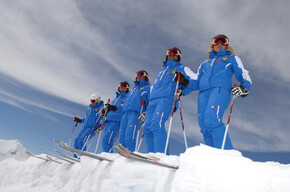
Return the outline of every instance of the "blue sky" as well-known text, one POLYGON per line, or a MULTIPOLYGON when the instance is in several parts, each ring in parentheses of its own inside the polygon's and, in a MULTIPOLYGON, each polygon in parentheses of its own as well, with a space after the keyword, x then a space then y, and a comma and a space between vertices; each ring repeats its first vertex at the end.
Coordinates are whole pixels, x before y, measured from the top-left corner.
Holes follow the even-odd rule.
MULTIPOLYGON (((127 80, 132 86, 136 70, 144 69, 150 74, 150 83, 154 83, 156 76, 162 68, 161 63, 165 58, 165 53, 168 48, 175 46, 181 49, 183 57, 181 62, 196 72, 200 64, 207 56, 208 47, 213 36, 222 33, 229 37, 231 46, 235 49, 251 76, 253 84, 250 94, 246 99, 237 99, 234 106, 229 133, 236 149, 250 152, 263 159, 261 153, 284 152, 279 161, 286 162, 285 158, 290 152, 289 108, 290 104, 289 94, 290 72, 288 59, 290 27, 288 23, 290 4, 287 0, 276 1, 262 0, 236 2, 228 0, 214 1, 205 0, 181 1, 162 0, 154 1, 95 1, 91 0, 77 1, 46 1, 42 0, 18 1, 2 0, 0 4, 0 113, 0 139, 17 139, 29 150, 35 153, 40 153, 39 146, 51 151, 56 147, 51 139, 58 138, 68 141, 73 127, 73 116, 77 115, 83 117, 89 103, 89 96, 94 92, 99 93, 105 102, 108 98, 113 99, 119 82, 127 80)), ((194 146, 203 143, 196 116, 197 91, 182 99, 183 112, 189 145, 194 146)), ((170 145, 173 155, 185 151, 179 117, 177 113, 174 117, 170 145)), ((223 118, 226 123, 228 110, 223 118)), ((76 132, 82 127, 78 126, 76 132)))

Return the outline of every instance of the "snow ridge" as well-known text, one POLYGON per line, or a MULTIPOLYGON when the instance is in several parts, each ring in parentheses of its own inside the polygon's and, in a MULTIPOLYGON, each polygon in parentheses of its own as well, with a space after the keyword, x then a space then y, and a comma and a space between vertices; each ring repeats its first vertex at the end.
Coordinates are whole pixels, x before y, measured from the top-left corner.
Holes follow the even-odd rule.
MULTIPOLYGON (((163 192, 190 192, 194 191, 207 192, 242 192, 246 191, 255 192, 285 192, 290 190, 290 165, 285 165, 274 162, 268 162, 264 163, 256 162, 242 156, 241 152, 234 150, 225 151, 209 147, 204 145, 194 147, 190 148, 184 153, 179 156, 167 156, 163 154, 154 154, 162 160, 162 161, 179 165, 179 169, 176 170, 145 163, 124 158, 117 154, 111 154, 103 153, 99 155, 109 156, 114 162, 96 160, 88 157, 81 157, 81 162, 73 164, 65 163, 59 164, 52 162, 48 162, 32 157, 22 161, 12 158, 7 158, 0 160, 0 191, 11 192, 29 191, 30 192, 49 192, 53 191, 60 192, 124 192, 146 192, 150 191, 163 192)), ((0 140, 0 153, 2 157, 5 152, 11 154, 10 146, 13 150, 20 142, 0 140), (3 151, 3 146, 6 146, 3 151)), ((20 146, 17 150, 24 150, 20 146)), ((16 155, 21 152, 16 151, 16 155)))
POLYGON ((25 152, 26 150, 18 140, 4 140, 0 139, 0 161, 1 161, 8 158, 13 158, 17 160, 27 160, 28 156, 25 152))

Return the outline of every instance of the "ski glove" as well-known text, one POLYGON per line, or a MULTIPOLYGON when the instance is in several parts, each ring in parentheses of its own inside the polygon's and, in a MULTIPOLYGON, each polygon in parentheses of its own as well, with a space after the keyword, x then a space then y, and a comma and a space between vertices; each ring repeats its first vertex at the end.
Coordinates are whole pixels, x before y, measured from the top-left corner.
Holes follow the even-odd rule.
MULTIPOLYGON (((189 80, 185 78, 184 74, 180 72, 179 71, 180 75, 180 81, 179 82, 181 86, 185 88, 188 84, 189 82, 189 80)), ((178 73, 177 71, 175 74, 174 81, 176 81, 177 83, 178 73)))
POLYGON ((244 98, 245 97, 249 94, 249 91, 247 89, 240 86, 238 87, 233 87, 232 89, 232 93, 235 98, 236 96, 236 98, 240 96, 244 98))
POLYGON ((144 122, 145 122, 145 112, 143 112, 139 115, 138 119, 139 121, 144 122))
POLYGON ((116 105, 112 105, 108 103, 109 104, 106 104, 107 109, 108 113, 110 111, 116 111, 117 110, 117 106, 116 105))
POLYGON ((74 117, 74 122, 81 123, 82 121, 83 120, 77 117, 74 117))
POLYGON ((176 95, 176 100, 178 101, 183 94, 183 91, 181 90, 177 90, 176 95))
POLYGON ((101 123, 97 129, 96 129, 94 133, 97 134, 99 134, 101 131, 101 125, 102 127, 101 123))
POLYGON ((99 111, 99 115, 104 116, 105 114, 105 108, 103 108, 99 111))

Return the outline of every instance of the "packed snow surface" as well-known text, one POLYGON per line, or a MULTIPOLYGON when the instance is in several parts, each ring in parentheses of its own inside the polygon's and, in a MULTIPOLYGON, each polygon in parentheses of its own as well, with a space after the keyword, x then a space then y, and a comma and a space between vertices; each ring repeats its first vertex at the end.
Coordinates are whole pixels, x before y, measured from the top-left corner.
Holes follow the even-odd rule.
MULTIPOLYGON (((60 164, 53 162, 48 162, 34 157, 24 158, 18 158, 17 154, 24 154, 24 148, 16 141, 10 141, 0 140, 0 152, 1 156, 0 163, 0 191, 7 192, 72 192, 147 192, 155 191, 158 192, 190 192, 194 191, 203 192, 262 192, 290 192, 290 165, 285 165, 274 162, 265 162, 267 163, 255 162, 242 156, 241 152, 234 150, 224 151, 203 145, 190 148, 184 153, 179 156, 166 156, 163 154, 153 154, 160 158, 164 162, 179 166, 178 170, 171 169, 127 159, 116 154, 108 154, 102 153, 101 155, 111 158, 115 162, 100 161, 86 157, 81 157, 81 163, 70 164, 64 161, 60 164)), ((45 158, 47 155, 41 154, 40 156, 45 158)))

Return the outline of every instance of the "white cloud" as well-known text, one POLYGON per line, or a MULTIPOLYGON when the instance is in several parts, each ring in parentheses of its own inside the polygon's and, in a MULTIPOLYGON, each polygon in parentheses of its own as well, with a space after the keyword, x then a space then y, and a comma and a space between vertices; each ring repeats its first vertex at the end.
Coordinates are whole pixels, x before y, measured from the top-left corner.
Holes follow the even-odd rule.
MULTIPOLYGON (((119 2, 85 1, 32 1, 0 1, 0 58, 0 72, 23 83, 28 86, 43 93, 86 105, 89 97, 94 91, 100 93, 104 99, 113 97, 119 80, 134 80, 134 72, 142 68, 147 70, 150 75, 150 81, 154 82, 156 75, 161 69, 161 61, 165 58, 164 53, 167 48, 173 46, 181 47, 184 56, 182 62, 193 65, 196 70, 200 62, 207 56, 207 48, 211 38, 218 33, 224 33, 229 36, 231 44, 241 57, 246 69, 251 68, 250 73, 254 84, 256 83, 253 78, 273 83, 275 78, 284 82, 289 82, 288 51, 288 36, 290 28, 288 23, 290 4, 287 0, 276 2, 258 0, 238 2, 225 0, 217 1, 171 1, 139 2, 123 1, 119 2)), ((266 131, 262 134, 257 127, 263 119, 254 122, 247 121, 241 128, 243 134, 249 133, 259 137, 255 146, 244 142, 237 137, 239 148, 256 150, 270 148, 274 150, 277 146, 277 142, 271 147, 266 144, 268 138, 273 134, 284 142, 280 149, 286 150, 288 146, 284 132, 271 130, 275 125, 276 121, 263 123, 266 131)), ((69 116, 67 111, 53 105, 49 106, 41 104, 36 100, 31 101, 29 97, 21 98, 14 94, 13 90, 2 90, 0 100, 7 103, 23 109, 23 105, 13 103, 10 99, 16 99, 26 104, 69 116)), ((184 105, 185 126, 190 127, 187 132, 190 137, 201 139, 196 117, 192 117, 192 111, 196 109, 196 99, 185 99, 189 104, 184 105), (191 128, 193 120, 197 128, 191 128)), ((181 131, 173 130, 173 134, 181 135, 181 131)), ((242 123, 235 119, 234 124, 242 123)), ((252 111, 256 116, 258 111, 252 111)))

